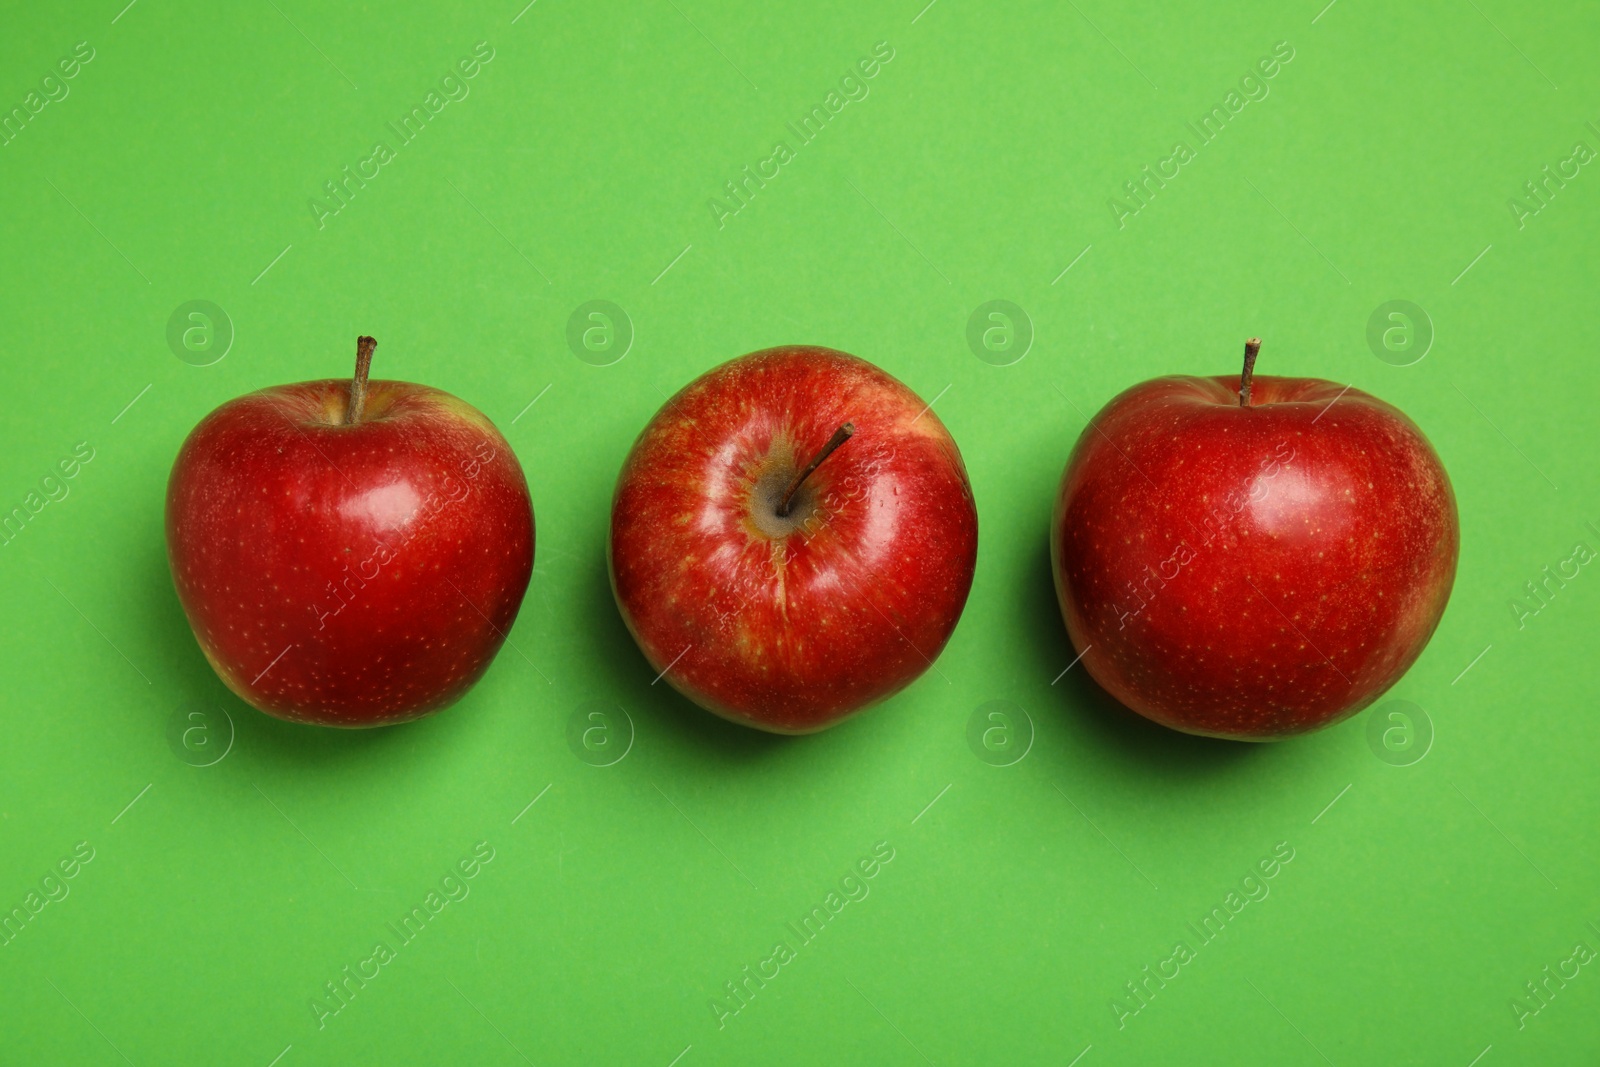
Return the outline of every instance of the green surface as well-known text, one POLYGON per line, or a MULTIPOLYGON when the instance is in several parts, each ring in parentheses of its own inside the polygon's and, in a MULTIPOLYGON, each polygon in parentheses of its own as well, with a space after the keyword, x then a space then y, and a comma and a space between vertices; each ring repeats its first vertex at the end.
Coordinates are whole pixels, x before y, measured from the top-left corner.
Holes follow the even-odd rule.
POLYGON ((116 1, 7 19, 0 41, 0 108, 39 106, 0 149, 0 345, 6 397, 0 507, 40 508, 0 550, 5 738, 0 751, 0 907, 24 907, 61 860, 74 873, 0 951, 0 1060, 10 1063, 828 1063, 1570 1064, 1600 1055, 1599 883, 1594 650, 1600 583, 1574 544, 1598 548, 1595 322, 1600 16, 1575 4, 1247 5, 847 4, 405 4, 337 12, 296 0, 236 5, 116 1), (1058 474, 1087 416, 1127 384, 1158 373, 1229 373, 1248 334, 1266 338, 1260 370, 1346 381, 1396 403, 1426 429, 1453 476, 1463 522, 1456 593, 1431 646, 1389 696, 1413 704, 1409 720, 1360 717, 1305 740, 1251 747, 1173 735, 1111 705, 1072 662, 1051 589, 1044 535, 1058 474), (602 550, 613 479, 631 439, 668 393, 717 361, 785 341, 823 343, 874 359, 935 404, 965 453, 982 517, 972 601, 936 671, 872 713, 811 739, 772 739, 713 720, 653 681, 616 615, 602 550), (509 647, 469 699, 434 720, 362 735, 293 727, 251 712, 216 681, 186 628, 163 558, 162 509, 168 466, 188 429, 223 400, 264 385, 347 373, 357 332, 378 336, 377 373, 452 390, 496 419, 528 471, 540 528, 537 571, 509 647), (569 349, 568 317, 591 299, 625 308, 634 336, 624 359, 569 349), (1426 308, 1435 337, 1422 360, 1368 346, 1368 318, 1391 299, 1426 308), (1026 310, 1032 348, 977 357, 966 339, 973 309, 999 298, 1026 310), (788 129, 881 41, 894 54, 809 144, 788 129), (409 144, 390 129, 481 41, 493 55, 409 144), (190 352, 167 341, 173 310, 195 299, 226 309, 232 347, 190 352), (1281 42, 1294 53, 1208 144, 1189 129, 1281 42), (876 848, 892 856, 809 944, 789 930, 876 848), (1277 848, 1294 854, 1209 944, 1190 929, 1277 848), (493 856, 407 944, 390 930, 477 849, 493 856), (394 956, 321 1027, 311 1001, 382 942, 394 956), (720 1024, 712 1003, 783 941, 794 956, 720 1024), (1137 213, 1121 188, 1183 141, 1192 155, 1137 213), (322 185, 373 156, 392 154, 334 215, 322 185), (772 158, 780 140, 788 157, 736 213, 722 185, 772 158), (1123 986, 1163 966, 1183 940, 1194 954, 1141 1008, 1123 986), (969 722, 992 700, 1020 706, 1005 731, 969 746, 969 722), (80 40, 94 52, 69 81, 44 83, 80 40), (628 713, 587 735, 593 701, 628 713), (80 442, 93 459, 41 485, 80 442))

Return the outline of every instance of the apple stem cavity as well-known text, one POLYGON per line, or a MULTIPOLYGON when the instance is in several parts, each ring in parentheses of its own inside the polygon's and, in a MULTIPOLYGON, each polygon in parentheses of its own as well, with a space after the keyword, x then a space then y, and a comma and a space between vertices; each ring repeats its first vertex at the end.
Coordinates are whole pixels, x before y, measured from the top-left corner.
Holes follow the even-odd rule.
POLYGON ((344 425, 354 425, 360 422, 365 405, 371 361, 377 343, 374 337, 363 335, 358 337, 356 365, 349 397, 349 401, 344 420, 344 425))
POLYGON ((1261 344, 1261 338, 1252 338, 1246 341, 1243 369, 1241 376, 1239 394, 1239 402, 1241 407, 1249 408, 1250 404, 1253 372, 1261 344))
POLYGON ((852 422, 846 422, 835 431, 828 441, 802 470, 793 479, 783 497, 777 511, 779 517, 788 517, 791 510, 794 496, 805 481, 818 467, 822 462, 854 434, 855 428, 852 422))

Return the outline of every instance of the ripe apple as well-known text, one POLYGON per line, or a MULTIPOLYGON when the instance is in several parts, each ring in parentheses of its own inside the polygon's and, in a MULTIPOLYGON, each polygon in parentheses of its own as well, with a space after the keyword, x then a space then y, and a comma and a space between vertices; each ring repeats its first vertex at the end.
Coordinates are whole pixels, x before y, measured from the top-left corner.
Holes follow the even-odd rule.
POLYGON ((863 359, 819 346, 785 346, 752 353, 712 369, 671 398, 641 432, 622 468, 614 496, 608 553, 611 583, 622 617, 652 667, 690 700, 732 721, 778 733, 813 733, 900 690, 931 666, 954 629, 970 589, 976 558, 977 518, 968 478, 957 447, 938 417, 905 385, 863 359))
POLYGON ((484 674, 515 620, 530 577, 534 546, 533 514, 524 474, 509 445, 483 413, 450 394, 420 384, 367 379, 375 340, 361 337, 354 380, 322 380, 268 388, 227 402, 207 416, 186 438, 169 477, 166 516, 168 557, 177 593, 203 653, 224 683, 252 707, 291 721, 346 727, 378 726, 414 719, 449 706, 484 674))
POLYGON ((1162 377, 1133 386, 1107 404, 1078 440, 1060 483, 1051 531, 1054 580, 1067 630, 1088 671, 1111 695, 1136 712, 1179 731, 1240 740, 1272 740, 1325 727, 1371 704, 1415 662, 1444 612, 1456 570, 1459 536, 1455 501, 1447 473, 1422 431, 1398 409, 1359 390, 1317 379, 1252 376, 1259 340, 1250 340, 1241 377, 1162 377))

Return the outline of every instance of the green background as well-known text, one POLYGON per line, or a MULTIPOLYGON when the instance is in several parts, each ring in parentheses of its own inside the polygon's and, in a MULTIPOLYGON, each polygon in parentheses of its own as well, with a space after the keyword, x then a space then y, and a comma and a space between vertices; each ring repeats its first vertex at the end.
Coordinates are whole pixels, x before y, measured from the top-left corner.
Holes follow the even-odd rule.
POLYGON ((1575 4, 1286 5, 710 3, 401 4, 335 11, 299 0, 110 3, 8 16, 0 46, 0 108, 20 106, 79 40, 95 55, 0 151, 0 344, 5 391, 0 510, 21 506, 79 441, 95 456, 1 551, 0 908, 18 907, 80 840, 95 856, 0 952, 0 1060, 10 1063, 860 1063, 1592 1063, 1600 1051, 1600 965, 1591 962, 1519 1022, 1511 1000, 1600 935, 1594 648, 1600 581, 1586 565, 1534 614, 1510 603, 1597 534, 1595 258, 1600 179, 1591 164, 1535 202, 1522 186, 1600 138, 1600 16, 1575 4), (1120 710, 1075 668, 1050 589, 1045 532, 1057 475, 1087 416, 1128 383, 1162 373, 1230 373, 1248 335, 1263 335, 1262 373, 1325 376, 1392 400, 1427 430, 1453 477, 1462 519, 1461 565, 1451 606, 1424 656, 1388 696, 1416 707, 1376 744, 1370 714, 1294 742, 1252 747, 1175 735, 1120 710), (931 401, 965 451, 983 530, 972 600, 936 671, 871 713, 811 739, 774 739, 713 720, 658 684, 618 621, 602 550, 613 478, 633 436, 672 390, 727 357, 788 341, 829 344, 877 361, 931 401), (456 392, 498 422, 527 470, 539 523, 538 566, 509 647, 466 701, 430 721, 356 734, 294 727, 250 711, 215 680, 182 618, 163 555, 163 485, 187 430, 225 399, 269 384, 347 374, 357 332, 379 337, 376 372, 456 392), (495 859, 321 1029, 310 1003, 482 841, 495 859), (895 852, 870 885, 722 1026, 711 1004, 881 841, 895 852), (810 145, 786 130, 881 40, 895 55, 810 145), (569 348, 568 317, 596 298, 623 307, 635 334, 624 359, 569 348), (409 145, 388 129, 482 40, 495 56, 409 145), (1209 145, 1188 129, 1282 40, 1295 54, 1209 145), (1295 855, 1210 945, 1188 930, 1282 841, 1295 855), (974 354, 967 320, 995 298, 1019 305, 1035 332, 1029 351, 974 354), (168 344, 168 318, 192 299, 218 304, 235 334, 223 359, 196 334, 193 352, 168 344), (1123 227, 1107 201, 1182 140, 1196 156, 1123 227), (721 227, 707 202, 782 139, 795 157, 721 227), (321 228, 308 202, 382 140, 395 156, 321 228), (1121 1026, 1113 1004, 1184 939, 1197 957, 1121 1026), (1368 319, 1391 299, 1426 309, 1408 349, 1368 345, 1368 319), (989 749, 969 745, 969 722, 992 700, 1018 706, 989 749), (593 701, 622 708, 584 749, 568 732, 593 701))

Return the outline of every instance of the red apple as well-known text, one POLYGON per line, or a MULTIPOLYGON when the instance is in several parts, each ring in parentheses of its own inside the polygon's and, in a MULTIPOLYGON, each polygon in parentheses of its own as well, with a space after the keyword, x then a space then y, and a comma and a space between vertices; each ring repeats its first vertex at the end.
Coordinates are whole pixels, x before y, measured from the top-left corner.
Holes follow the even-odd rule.
POLYGON ((1250 341, 1242 376, 1157 378, 1134 386, 1112 400, 1081 435, 1061 480, 1051 532, 1054 581, 1068 632, 1088 671, 1115 699, 1150 719, 1184 732, 1243 740, 1276 739, 1325 727, 1369 705, 1412 666, 1445 610, 1457 563, 1459 533, 1453 491, 1442 464, 1423 433, 1400 410, 1362 391, 1319 379, 1252 377, 1258 340, 1250 341))
POLYGON ((532 569, 535 526, 525 477, 509 445, 483 413, 448 393, 415 383, 366 379, 375 340, 360 338, 355 379, 306 382, 266 389, 227 402, 202 420, 182 446, 169 479, 166 518, 168 557, 178 595, 202 650, 221 680, 248 704, 283 719, 331 726, 366 727, 406 721, 440 710, 463 696, 487 669, 516 618, 532 569))
POLYGON ((612 587, 623 618, 651 665, 690 700, 732 721, 779 733, 815 732, 900 690, 930 667, 952 633, 968 595, 975 565, 977 522, 970 486, 957 446, 936 415, 904 384, 862 359, 819 346, 785 346, 749 354, 713 369, 674 395, 645 427, 621 469, 613 503, 608 555, 612 587))

